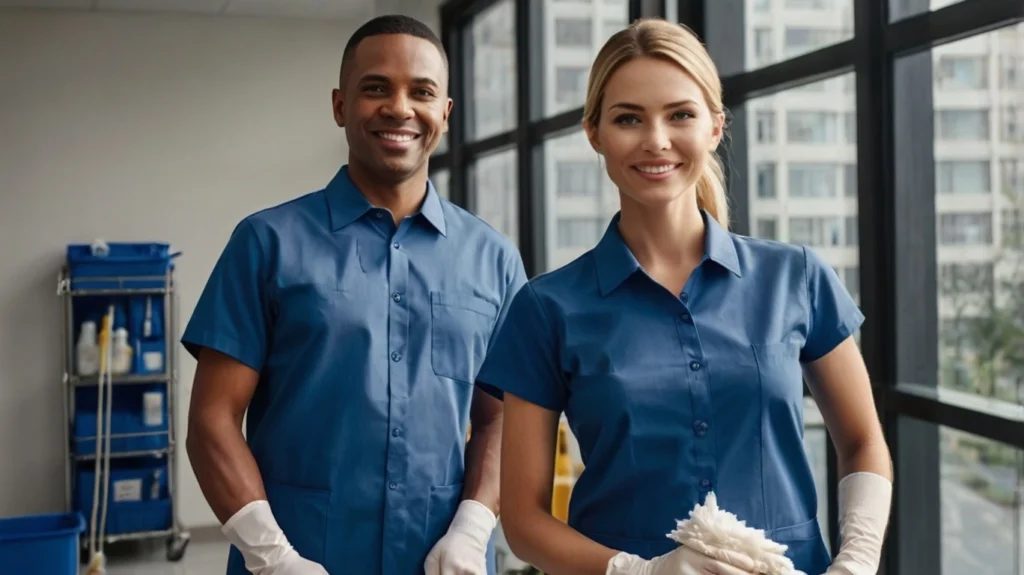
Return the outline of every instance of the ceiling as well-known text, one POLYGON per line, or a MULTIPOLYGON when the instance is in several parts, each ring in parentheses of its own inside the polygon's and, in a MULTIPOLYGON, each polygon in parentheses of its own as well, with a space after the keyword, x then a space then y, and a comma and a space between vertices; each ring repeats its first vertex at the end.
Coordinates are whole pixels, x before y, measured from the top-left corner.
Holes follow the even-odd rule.
POLYGON ((58 9, 101 12, 148 12, 181 13, 231 17, 259 17, 357 21, 375 16, 375 0, 0 0, 0 8, 39 9, 58 9))

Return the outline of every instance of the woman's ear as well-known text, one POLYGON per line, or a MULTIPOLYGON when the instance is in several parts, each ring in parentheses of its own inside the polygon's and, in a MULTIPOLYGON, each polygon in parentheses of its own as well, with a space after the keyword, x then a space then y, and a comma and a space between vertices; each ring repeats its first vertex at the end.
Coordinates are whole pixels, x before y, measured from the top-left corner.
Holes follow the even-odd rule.
POLYGON ((725 115, 723 112, 719 112, 712 115, 713 122, 712 133, 712 143, 710 151, 714 151, 717 150, 722 140, 724 133, 724 127, 725 115))
POLYGON ((602 152, 598 138, 597 130, 596 126, 592 125, 585 120, 583 122, 583 127, 589 142, 592 147, 598 154, 602 154, 602 152))

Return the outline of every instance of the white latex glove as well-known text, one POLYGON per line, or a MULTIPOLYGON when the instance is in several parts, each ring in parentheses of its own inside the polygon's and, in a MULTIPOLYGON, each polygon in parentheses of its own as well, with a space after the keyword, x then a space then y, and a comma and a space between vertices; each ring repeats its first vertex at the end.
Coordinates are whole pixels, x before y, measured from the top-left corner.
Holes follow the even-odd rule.
POLYGON ((892 484, 890 480, 880 475, 868 472, 855 472, 844 477, 840 482, 838 488, 839 535, 840 548, 826 575, 876 575, 879 567, 881 552, 889 517, 892 493, 892 484))
POLYGON ((680 546, 666 554, 647 560, 635 555, 623 552, 618 554, 611 559, 606 570, 606 575, 753 575, 752 572, 744 571, 727 563, 711 558, 685 546, 680 546))
POLYGON ((486 553, 489 540, 497 522, 495 515, 488 507, 475 500, 467 499, 461 502, 445 536, 438 541, 427 556, 424 566, 426 575, 487 575, 486 553))
POLYGON ((241 553, 244 558, 246 568, 254 575, 329 575, 323 566, 303 558, 296 552, 277 523, 271 511, 269 503, 263 499, 245 505, 223 525, 222 531, 227 538, 241 553))

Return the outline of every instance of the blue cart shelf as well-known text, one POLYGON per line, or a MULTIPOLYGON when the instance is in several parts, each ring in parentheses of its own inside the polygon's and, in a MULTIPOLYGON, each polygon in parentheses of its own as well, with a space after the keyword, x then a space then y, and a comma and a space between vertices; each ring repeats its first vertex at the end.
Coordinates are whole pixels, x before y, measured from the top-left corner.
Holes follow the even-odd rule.
POLYGON ((165 538, 168 560, 177 561, 183 557, 190 537, 178 520, 176 447, 177 339, 174 259, 180 254, 172 253, 167 243, 108 243, 99 253, 89 244, 67 245, 67 257, 58 279, 58 293, 63 303, 63 333, 62 352, 65 417, 65 509, 85 517, 86 526, 79 544, 86 547, 93 504, 93 485, 102 478, 102 468, 96 465, 98 449, 109 434, 109 464, 106 520, 102 533, 96 532, 106 545, 128 540, 165 538), (127 332, 132 352, 130 369, 113 374, 103 402, 111 405, 110 425, 107 429, 105 413, 98 412, 101 380, 96 373, 78 373, 77 345, 83 322, 93 321, 99 331, 104 313, 113 306, 115 311, 113 329, 122 328, 127 332))

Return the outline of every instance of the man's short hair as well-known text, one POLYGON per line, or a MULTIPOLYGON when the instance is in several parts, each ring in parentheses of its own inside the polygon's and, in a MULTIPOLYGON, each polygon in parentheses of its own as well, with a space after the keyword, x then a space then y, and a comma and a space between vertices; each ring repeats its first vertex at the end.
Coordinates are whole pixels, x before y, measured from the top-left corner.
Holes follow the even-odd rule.
POLYGON ((339 75, 339 83, 344 81, 346 65, 350 62, 359 43, 369 37, 390 34, 399 34, 408 35, 424 39, 432 43, 438 49, 447 70, 449 64, 446 52, 441 41, 429 26, 414 18, 403 15, 383 15, 374 18, 365 23, 356 30, 347 42, 343 54, 341 69, 339 75))

